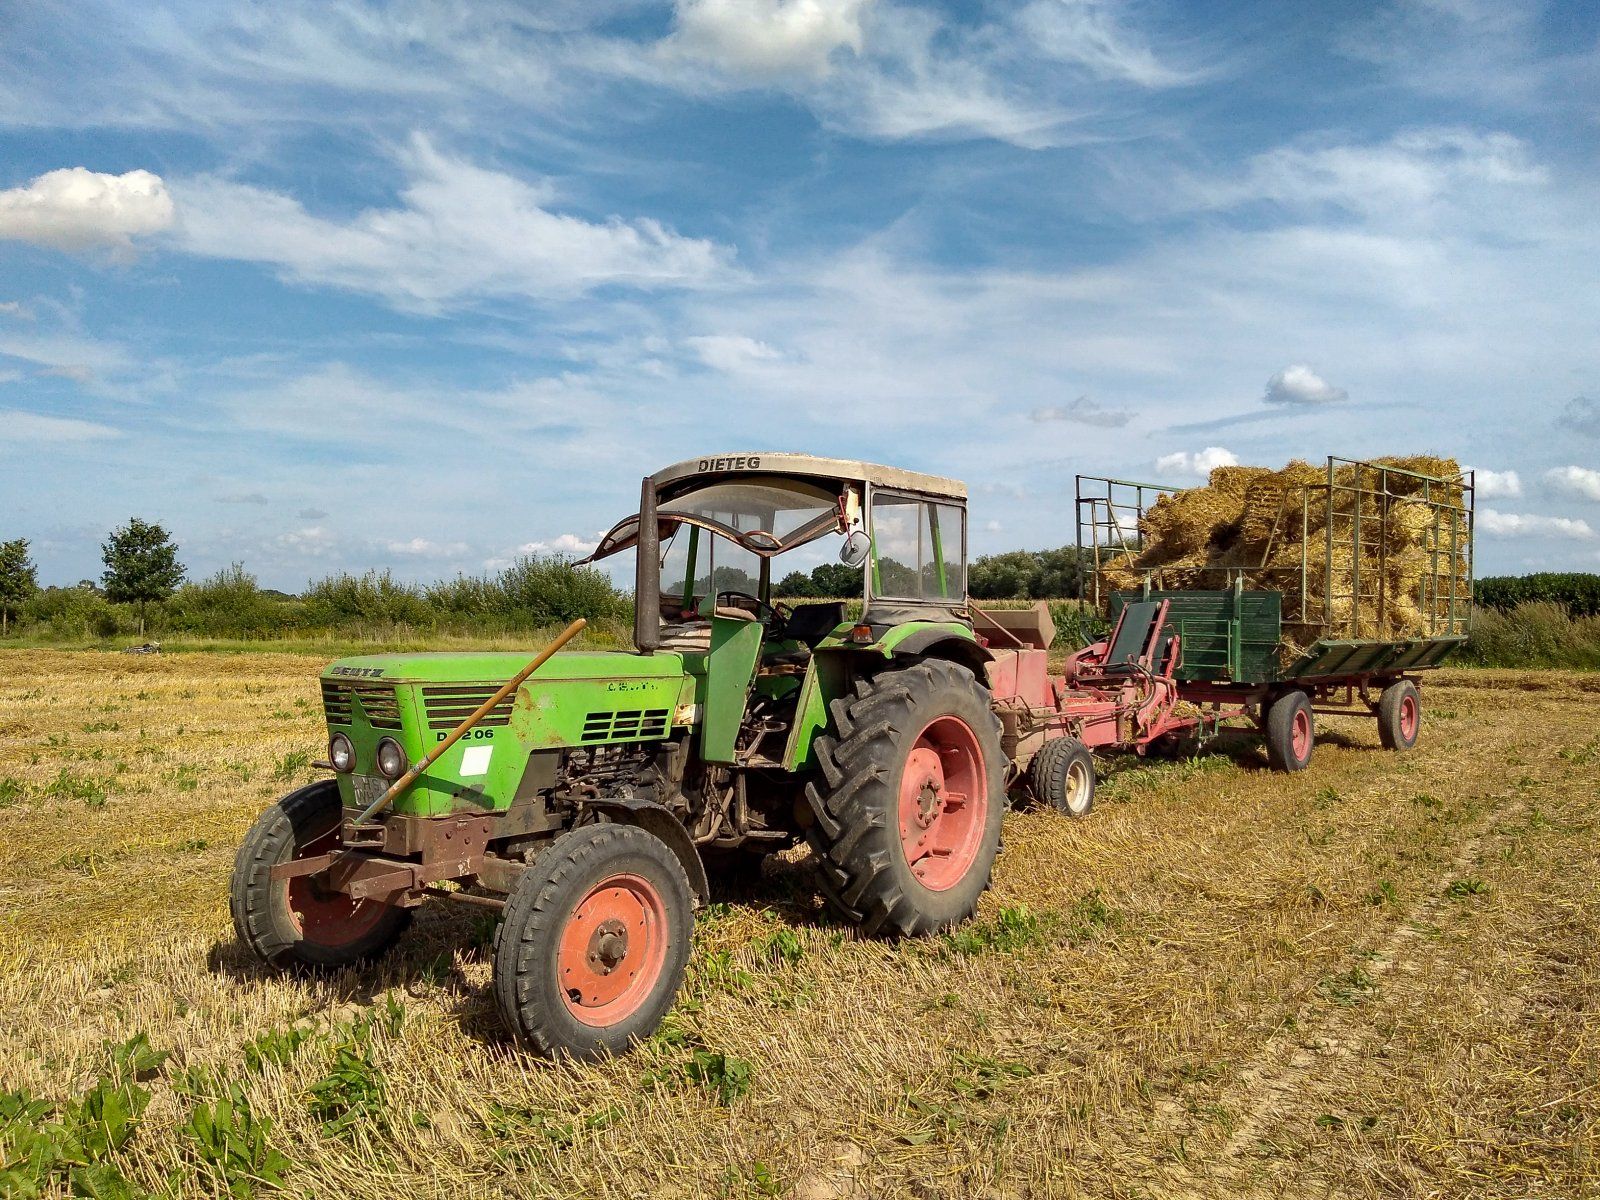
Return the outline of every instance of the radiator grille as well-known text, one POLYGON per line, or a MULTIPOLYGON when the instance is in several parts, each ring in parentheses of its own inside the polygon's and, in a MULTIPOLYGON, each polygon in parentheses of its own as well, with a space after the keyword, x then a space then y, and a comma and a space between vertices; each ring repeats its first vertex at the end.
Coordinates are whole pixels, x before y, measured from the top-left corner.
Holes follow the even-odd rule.
POLYGON ((358 700, 370 723, 375 729, 398 730, 401 726, 400 710, 394 687, 386 684, 352 683, 323 680, 322 691, 327 723, 347 725, 352 721, 352 700, 358 700))
MULTIPOLYGON (((432 729, 452 729, 493 696, 501 685, 445 685, 425 687, 423 691, 423 702, 427 723, 432 729)), ((505 726, 510 723, 514 699, 514 693, 495 706, 481 722, 481 726, 505 726)))
POLYGON ((667 709, 649 710, 622 710, 611 712, 592 712, 587 715, 581 737, 584 743, 650 739, 664 737, 667 731, 669 714, 667 709))

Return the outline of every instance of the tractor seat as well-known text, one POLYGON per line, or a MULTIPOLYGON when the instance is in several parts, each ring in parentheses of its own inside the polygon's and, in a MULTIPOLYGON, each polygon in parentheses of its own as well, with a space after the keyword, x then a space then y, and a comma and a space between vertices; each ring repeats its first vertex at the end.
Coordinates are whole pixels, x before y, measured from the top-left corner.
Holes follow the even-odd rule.
POLYGON ((840 601, 819 603, 796 605, 784 621, 779 636, 784 639, 798 641, 812 648, 844 621, 844 603, 840 601))

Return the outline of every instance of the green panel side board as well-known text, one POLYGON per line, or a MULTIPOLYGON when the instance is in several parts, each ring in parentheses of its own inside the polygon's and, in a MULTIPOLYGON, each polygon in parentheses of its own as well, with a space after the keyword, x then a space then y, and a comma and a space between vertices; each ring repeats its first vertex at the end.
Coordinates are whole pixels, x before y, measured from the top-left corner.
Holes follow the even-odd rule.
POLYGON ((1222 589, 1199 591, 1152 590, 1148 593, 1127 591, 1113 593, 1108 601, 1113 622, 1126 604, 1144 600, 1170 602, 1166 628, 1179 636, 1183 658, 1176 678, 1191 682, 1260 682, 1276 678, 1278 667, 1276 654, 1281 636, 1281 592, 1222 589))
POLYGON ((707 762, 728 763, 734 762, 736 739, 744 714, 764 631, 761 623, 713 616, 712 621, 711 648, 706 661, 705 705, 701 735, 702 756, 707 762))

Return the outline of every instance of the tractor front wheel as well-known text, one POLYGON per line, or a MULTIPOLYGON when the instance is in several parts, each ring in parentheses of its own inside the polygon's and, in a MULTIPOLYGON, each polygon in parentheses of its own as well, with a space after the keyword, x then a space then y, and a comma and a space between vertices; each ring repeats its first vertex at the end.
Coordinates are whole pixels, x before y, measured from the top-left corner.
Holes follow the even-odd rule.
POLYGON ((813 817, 806 835, 817 856, 819 884, 832 909, 870 934, 917 935, 939 931, 971 916, 988 881, 999 846, 1005 803, 1001 727, 990 706, 990 694, 969 671, 950 662, 929 659, 857 681, 851 695, 831 702, 835 734, 817 738, 816 749, 822 778, 807 785, 806 797, 813 817))
POLYGON ((269 877, 273 865, 321 855, 337 848, 342 811, 337 782, 329 778, 304 787, 280 799, 260 816, 240 846, 230 885, 230 910, 237 935, 260 959, 275 966, 308 969, 338 969, 375 958, 390 948, 410 922, 411 912, 372 900, 356 900, 328 888, 321 875, 305 875, 274 881, 269 877))
POLYGON ((522 875, 508 901, 494 944, 493 988, 500 1013, 509 1028, 545 1056, 592 1060, 622 1051, 653 1032, 672 1005, 684 976, 692 935, 693 903, 688 879, 675 853, 655 835, 634 826, 606 823, 576 828, 556 839, 522 875))

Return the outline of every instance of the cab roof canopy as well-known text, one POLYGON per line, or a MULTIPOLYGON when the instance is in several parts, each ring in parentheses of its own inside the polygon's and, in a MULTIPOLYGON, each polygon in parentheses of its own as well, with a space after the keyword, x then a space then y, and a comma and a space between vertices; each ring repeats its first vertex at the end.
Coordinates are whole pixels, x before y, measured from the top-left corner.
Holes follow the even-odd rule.
POLYGON ((730 478, 754 475, 771 475, 807 478, 838 483, 868 483, 875 487, 966 500, 968 490, 961 481, 859 461, 780 452, 757 452, 706 456, 682 461, 657 471, 651 478, 660 497, 665 499, 693 488, 730 478))

